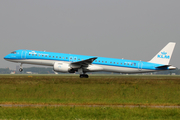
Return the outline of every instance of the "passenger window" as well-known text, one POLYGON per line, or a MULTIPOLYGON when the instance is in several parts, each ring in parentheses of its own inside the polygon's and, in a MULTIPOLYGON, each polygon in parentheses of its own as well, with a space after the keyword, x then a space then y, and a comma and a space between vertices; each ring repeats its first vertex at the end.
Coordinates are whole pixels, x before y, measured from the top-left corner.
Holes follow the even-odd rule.
POLYGON ((55 57, 58 58, 58 56, 55 57))
POLYGON ((29 55, 31 55, 30 53, 29 55))
POLYGON ((49 57, 51 57, 50 55, 49 57))
POLYGON ((36 55, 37 57, 37 54, 36 55))
POLYGON ((114 63, 115 65, 115 62, 114 63))
POLYGON ((53 57, 54 59, 54 56, 53 57))
POLYGON ((42 57, 44 56, 43 54, 42 57))
POLYGON ((32 56, 34 55, 33 53, 32 56))
POLYGON ((103 64, 103 61, 102 62, 103 64))
POLYGON ((107 61, 104 62, 107 63, 107 61))
POLYGON ((100 61, 99 60, 99 62, 100 62, 100 61))
POLYGON ((97 61, 98 60, 94 61, 97 62, 97 61))
POLYGON ((76 60, 76 58, 73 59, 76 60))
POLYGON ((126 63, 123 64, 126 65, 126 63))
POLYGON ((79 58, 78 60, 80 60, 79 58))
POLYGON ((64 57, 63 58, 64 60, 64 57))
POLYGON ((112 63, 111 61, 110 63, 112 63))
POLYGON ((68 57, 65 58, 68 59, 68 57))
POLYGON ((119 64, 118 61, 117 64, 119 64))

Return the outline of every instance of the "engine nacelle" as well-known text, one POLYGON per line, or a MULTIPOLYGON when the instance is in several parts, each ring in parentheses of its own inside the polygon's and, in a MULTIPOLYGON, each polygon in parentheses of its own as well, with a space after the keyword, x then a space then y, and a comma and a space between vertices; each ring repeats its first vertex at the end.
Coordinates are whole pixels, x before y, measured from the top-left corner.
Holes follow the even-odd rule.
POLYGON ((62 72, 67 73, 67 72, 72 73, 76 72, 69 66, 70 65, 65 63, 59 62, 55 62, 54 66, 53 70, 54 68, 54 71, 58 72, 62 72))

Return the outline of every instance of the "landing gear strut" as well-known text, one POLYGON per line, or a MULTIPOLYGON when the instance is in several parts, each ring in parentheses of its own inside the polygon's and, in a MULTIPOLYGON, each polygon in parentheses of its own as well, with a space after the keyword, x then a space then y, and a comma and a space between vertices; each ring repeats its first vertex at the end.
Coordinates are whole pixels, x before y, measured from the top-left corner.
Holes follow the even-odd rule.
POLYGON ((87 78, 90 77, 86 74, 80 74, 80 78, 87 78))
POLYGON ((22 72, 23 71, 22 64, 22 62, 20 66, 19 72, 22 72))
POLYGON ((80 75, 79 77, 82 78, 88 78, 89 77, 86 73, 85 75, 85 71, 84 73, 82 68, 81 68, 79 69, 78 70, 78 71, 80 75))

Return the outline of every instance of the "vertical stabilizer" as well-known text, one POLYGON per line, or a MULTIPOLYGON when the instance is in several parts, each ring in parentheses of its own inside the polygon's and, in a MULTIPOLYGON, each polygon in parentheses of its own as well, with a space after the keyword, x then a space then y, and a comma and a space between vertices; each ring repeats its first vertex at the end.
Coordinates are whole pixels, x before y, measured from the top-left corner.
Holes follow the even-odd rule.
POLYGON ((169 65, 170 60, 172 56, 173 51, 176 43, 172 42, 168 43, 154 58, 149 61, 149 62, 154 63, 162 64, 167 65, 169 65))

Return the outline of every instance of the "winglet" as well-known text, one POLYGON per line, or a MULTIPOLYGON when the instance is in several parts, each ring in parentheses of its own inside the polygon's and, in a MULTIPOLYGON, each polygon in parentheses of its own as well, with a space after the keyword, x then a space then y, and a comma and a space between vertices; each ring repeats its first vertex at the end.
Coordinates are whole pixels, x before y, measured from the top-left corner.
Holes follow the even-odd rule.
POLYGON ((172 42, 168 43, 156 56, 153 56, 155 57, 148 62, 160 64, 169 65, 170 60, 172 56, 173 51, 176 43, 172 42))

